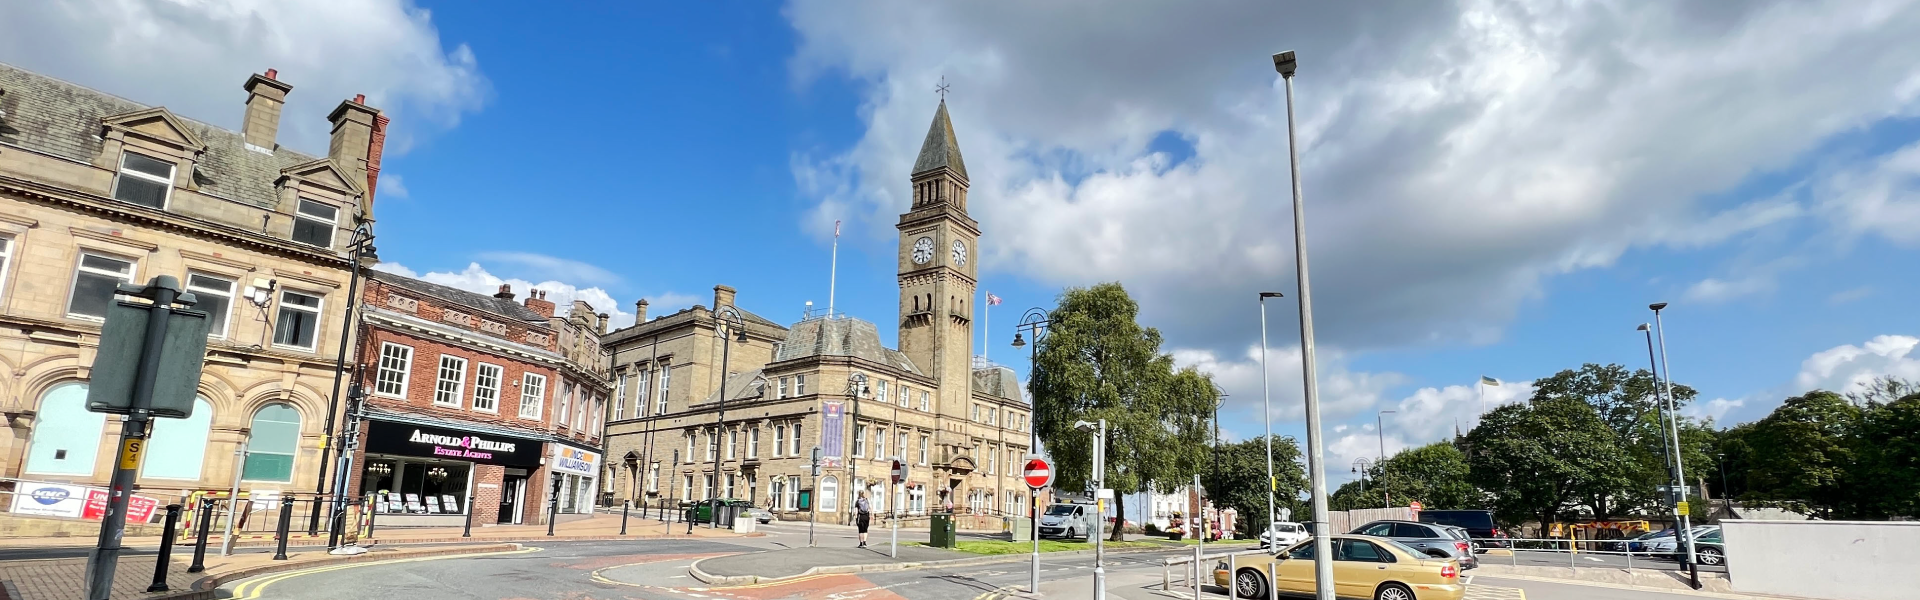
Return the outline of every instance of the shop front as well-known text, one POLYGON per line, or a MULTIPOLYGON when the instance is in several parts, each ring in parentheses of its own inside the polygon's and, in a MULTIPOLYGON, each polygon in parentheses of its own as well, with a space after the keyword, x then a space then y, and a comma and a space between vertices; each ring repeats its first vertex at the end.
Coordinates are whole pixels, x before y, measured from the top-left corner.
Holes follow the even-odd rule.
POLYGON ((550 442, 552 480, 550 486, 557 494, 559 512, 565 514, 590 514, 594 509, 601 456, 599 452, 558 442, 550 442))
POLYGON ((527 503, 525 486, 506 480, 518 472, 523 482, 528 472, 539 469, 542 457, 541 441, 500 435, 494 432, 467 430, 455 427, 371 420, 367 424, 359 489, 368 499, 382 526, 461 526, 473 510, 476 523, 487 523, 486 517, 497 515, 497 522, 521 522, 523 508, 527 503), (481 490, 502 492, 496 506, 473 506, 476 498, 491 499, 495 494, 479 494, 481 490))

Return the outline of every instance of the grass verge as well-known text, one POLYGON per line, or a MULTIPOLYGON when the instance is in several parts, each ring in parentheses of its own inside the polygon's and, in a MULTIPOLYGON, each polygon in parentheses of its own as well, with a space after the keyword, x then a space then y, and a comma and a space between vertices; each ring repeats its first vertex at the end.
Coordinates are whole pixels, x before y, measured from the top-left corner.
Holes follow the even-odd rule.
MULTIPOLYGON (((966 553, 982 555, 999 555, 1025 553, 1033 551, 1033 542, 983 541, 960 541, 954 550, 966 553)), ((1044 540, 1040 542, 1040 552, 1054 552, 1091 550, 1095 547, 1092 543, 1044 540)), ((1143 548, 1166 547, 1164 543, 1140 541, 1105 542, 1104 546, 1109 549, 1130 548, 1143 548)), ((910 545, 927 546, 925 542, 909 542, 910 545)))

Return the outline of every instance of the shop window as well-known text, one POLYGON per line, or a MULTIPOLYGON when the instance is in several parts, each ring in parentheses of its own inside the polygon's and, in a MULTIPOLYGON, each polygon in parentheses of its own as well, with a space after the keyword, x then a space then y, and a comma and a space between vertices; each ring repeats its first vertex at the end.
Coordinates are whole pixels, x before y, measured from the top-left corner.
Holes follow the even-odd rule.
POLYGON ((482 363, 476 366, 475 389, 472 408, 476 411, 492 413, 497 412, 497 407, 503 370, 501 366, 482 363))
POLYGON ((86 411, 85 403, 88 387, 85 383, 65 383, 48 390, 42 397, 35 420, 25 470, 29 474, 38 474, 89 476, 93 473, 105 421, 105 414, 86 411))
POLYGON ((376 376, 375 394, 397 398, 405 398, 409 381, 413 351, 411 347, 388 342, 382 344, 376 376))
POLYGON ((269 404, 256 412, 251 422, 251 430, 247 445, 247 453, 242 478, 248 481, 281 482, 291 482, 294 462, 298 447, 301 418, 297 410, 287 404, 269 404))
POLYGON ((83 252, 77 268, 67 310, 68 316, 87 319, 103 320, 114 297, 118 284, 133 282, 134 262, 105 255, 83 252))
POLYGON ((825 512, 837 512, 838 494, 838 483, 836 477, 830 475, 821 479, 819 483, 819 510, 825 512))
POLYGON ((463 390, 467 366, 467 359, 448 355, 441 355, 435 389, 434 404, 459 408, 463 395, 463 390))
POLYGON ((468 463, 404 458, 374 457, 369 459, 363 472, 361 489, 367 493, 378 494, 375 507, 378 512, 414 514, 463 514, 468 508, 466 502, 472 466, 468 463))
POLYGON ((149 478, 196 481, 200 479, 209 437, 213 409, 205 397, 196 397, 192 415, 187 419, 165 418, 155 419, 142 463, 141 476, 149 478))

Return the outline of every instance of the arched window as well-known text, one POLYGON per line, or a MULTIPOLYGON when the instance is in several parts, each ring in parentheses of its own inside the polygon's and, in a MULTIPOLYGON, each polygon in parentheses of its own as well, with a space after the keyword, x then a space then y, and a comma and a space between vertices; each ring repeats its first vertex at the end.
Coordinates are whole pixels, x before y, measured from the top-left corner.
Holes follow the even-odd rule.
POLYGON ((65 383, 48 390, 43 396, 38 409, 25 469, 27 473, 89 476, 93 474, 105 420, 105 414, 86 411, 85 403, 88 387, 85 383, 65 383))
POLYGON ((251 431, 247 445, 248 453, 243 472, 242 479, 251 481, 291 482, 295 456, 298 448, 301 416, 298 411, 289 405, 276 403, 265 406, 256 412, 251 422, 251 431))
POLYGON ((196 397, 192 416, 186 419, 163 418, 155 419, 150 440, 147 446, 141 473, 143 477, 166 479, 200 480, 213 412, 209 401, 202 397, 196 397))
POLYGON ((837 487, 838 489, 837 479, 833 476, 828 476, 820 480, 820 498, 819 503, 821 511, 830 512, 837 511, 837 487))

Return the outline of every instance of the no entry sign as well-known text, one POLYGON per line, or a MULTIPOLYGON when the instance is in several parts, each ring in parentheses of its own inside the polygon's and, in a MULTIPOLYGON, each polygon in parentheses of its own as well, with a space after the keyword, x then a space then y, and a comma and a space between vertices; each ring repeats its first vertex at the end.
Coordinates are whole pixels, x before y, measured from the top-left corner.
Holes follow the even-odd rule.
POLYGON ((1026 456, 1022 467, 1022 477, 1028 486, 1036 490, 1046 487, 1052 482, 1054 474, 1052 466, 1046 458, 1035 455, 1026 456))

